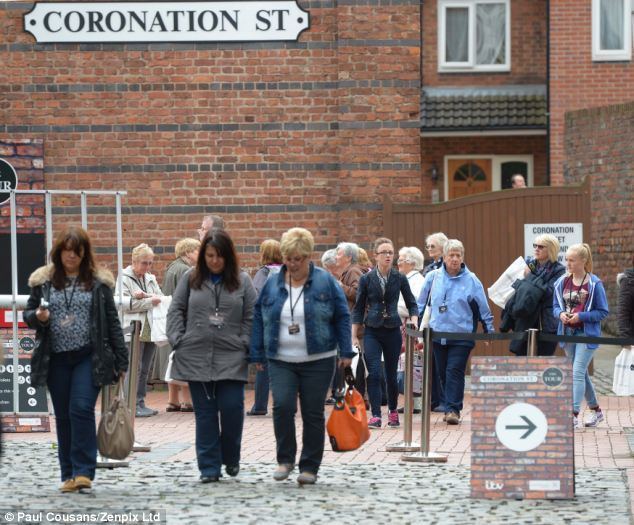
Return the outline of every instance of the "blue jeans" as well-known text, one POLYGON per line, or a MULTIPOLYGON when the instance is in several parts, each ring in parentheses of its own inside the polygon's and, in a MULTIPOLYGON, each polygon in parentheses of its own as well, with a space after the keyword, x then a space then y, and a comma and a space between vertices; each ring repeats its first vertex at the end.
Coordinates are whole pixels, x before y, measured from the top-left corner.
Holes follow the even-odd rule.
POLYGON ((434 341, 433 346, 433 354, 434 360, 439 366, 434 368, 438 374, 438 383, 439 387, 444 393, 444 397, 445 413, 457 412, 459 415, 463 407, 466 365, 472 348, 467 346, 457 345, 453 344, 443 345, 434 341))
POLYGON ((302 449, 299 462, 300 472, 309 472, 317 474, 323 457, 325 427, 324 402, 334 373, 336 358, 330 357, 315 361, 296 363, 291 363, 278 360, 269 360, 270 384, 273 396, 273 420, 278 464, 295 464, 297 451, 295 424, 295 415, 297 411, 297 397, 299 397, 303 427, 302 438, 302 449))
MULTIPOLYGON (((599 405, 597 399, 595 390, 588 371, 589 364, 592 361, 595 349, 588 349, 586 344, 580 343, 567 343, 565 346, 565 352, 572 363, 573 387, 573 412, 577 414, 580 412, 581 399, 585 397, 588 407, 595 408, 599 405)), ((576 330, 566 329, 565 335, 584 335, 582 330, 578 329, 576 330)))
POLYGON ((364 346, 366 363, 368 368, 367 389, 373 417, 381 417, 381 399, 382 395, 381 384, 385 378, 387 386, 388 410, 396 410, 398 398, 397 370, 402 341, 400 326, 393 328, 376 328, 366 327, 364 334, 364 346), (381 354, 383 354, 385 371, 384 377, 381 365, 381 354))
POLYGON ((221 476, 221 464, 230 466, 239 465, 244 417, 244 382, 226 380, 214 382, 189 382, 190 391, 194 408, 196 425, 196 451, 198 466, 202 476, 221 476))
POLYGON ((47 383, 55 411, 56 427, 58 443, 58 455, 61 471, 61 480, 64 481, 81 475, 93 479, 95 475, 97 448, 95 417, 95 405, 100 389, 92 383, 92 353, 81 351, 51 354, 47 383))
POLYGON ((255 380, 254 393, 254 403, 251 410, 254 411, 261 411, 266 413, 268 410, 269 388, 269 383, 268 364, 264 364, 264 369, 261 371, 257 371, 255 380))

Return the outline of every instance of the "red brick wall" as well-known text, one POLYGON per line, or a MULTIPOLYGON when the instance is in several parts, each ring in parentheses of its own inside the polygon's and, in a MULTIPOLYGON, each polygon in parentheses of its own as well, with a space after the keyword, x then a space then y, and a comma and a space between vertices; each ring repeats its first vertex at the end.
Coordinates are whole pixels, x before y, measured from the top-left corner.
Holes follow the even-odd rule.
POLYGON ((437 2, 423 2, 422 69, 424 86, 479 86, 529 84, 546 84, 546 69, 547 31, 545 14, 547 4, 546 0, 512 0, 511 5, 511 70, 507 72, 451 73, 438 73, 438 17, 437 2))
POLYGON ((449 155, 533 155, 534 185, 546 185, 547 157, 546 136, 492 136, 490 137, 454 137, 424 138, 422 142, 422 162, 421 166, 424 174, 423 179, 423 195, 428 198, 433 188, 437 187, 440 192, 440 198, 443 199, 444 180, 442 171, 444 167, 444 156, 449 155), (432 184, 429 171, 434 163, 439 168, 439 179, 437 185, 432 184))
POLYGON ((565 149, 564 140, 565 113, 574 110, 627 102, 633 99, 632 88, 634 81, 634 64, 630 62, 592 62, 592 35, 591 2, 574 0, 550 0, 551 38, 551 53, 550 96, 551 128, 550 133, 552 162, 551 167, 551 183, 557 185, 564 184, 568 178, 564 176, 565 149))
MULTIPOLYGON (((42 139, 33 140, 29 139, 16 140, 5 139, 0 136, 0 157, 10 164, 15 170, 18 181, 18 190, 39 190, 44 188, 44 151, 42 139)), ((17 229, 18 233, 42 233, 44 226, 44 198, 36 195, 16 195, 16 209, 17 229)), ((0 205, 0 234, 10 234, 10 206, 8 200, 4 205, 0 205)), ((9 266, 10 262, 6 257, 6 262, 9 266)))
POLYGON ((634 144, 632 140, 634 133, 634 102, 567 113, 565 121, 565 160, 563 164, 564 183, 579 182, 585 177, 591 177, 592 205, 592 236, 587 242, 592 246, 594 271, 603 280, 608 296, 611 313, 606 323, 613 331, 616 326, 616 275, 624 269, 630 267, 634 248, 634 144))
MULTIPOLYGON (((157 248, 159 274, 170 259, 175 241, 184 236, 192 236, 204 213, 222 214, 242 253, 245 267, 255 267, 259 242, 268 237, 278 238, 290 226, 305 226, 313 231, 320 251, 343 239, 366 243, 382 232, 381 201, 386 191, 399 200, 415 199, 420 189, 420 148, 418 107, 420 76, 420 16, 418 0, 353 0, 341 2, 303 1, 299 4, 311 14, 311 29, 303 33, 298 43, 120 45, 116 44, 35 45, 31 36, 22 31, 22 18, 30 5, 0 2, 0 58, 3 68, 0 139, 42 138, 46 151, 46 188, 126 190, 123 224, 126 250, 142 241, 157 248)), ((90 198, 90 225, 103 259, 114 267, 114 220, 112 199, 90 198)), ((78 199, 56 199, 56 227, 67 221, 78 222, 78 199)))

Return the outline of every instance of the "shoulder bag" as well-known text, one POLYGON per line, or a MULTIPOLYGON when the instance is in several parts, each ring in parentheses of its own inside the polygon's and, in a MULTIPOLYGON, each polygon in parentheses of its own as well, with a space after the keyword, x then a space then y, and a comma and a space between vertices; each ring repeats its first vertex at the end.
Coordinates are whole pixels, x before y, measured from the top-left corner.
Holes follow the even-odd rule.
POLYGON ((369 439, 370 435, 367 423, 367 415, 364 400, 360 393, 354 389, 354 379, 351 368, 347 367, 344 372, 347 389, 344 383, 337 390, 335 396, 336 401, 327 423, 327 431, 333 451, 342 452, 356 450, 369 439))
POLYGON ((134 443, 134 433, 131 415, 124 398, 123 387, 123 381, 120 377, 118 385, 118 392, 106 413, 102 414, 98 429, 97 436, 98 449, 101 455, 108 458, 119 460, 125 459, 131 453, 134 443))

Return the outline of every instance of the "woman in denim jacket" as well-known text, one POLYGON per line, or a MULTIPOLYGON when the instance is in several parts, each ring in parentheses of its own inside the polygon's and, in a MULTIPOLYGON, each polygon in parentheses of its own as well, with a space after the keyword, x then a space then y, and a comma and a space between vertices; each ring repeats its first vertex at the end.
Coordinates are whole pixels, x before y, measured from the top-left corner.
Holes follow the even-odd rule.
MULTIPOLYGON (((592 273, 592 257, 589 245, 584 243, 570 246, 566 254, 567 273, 555 283, 555 295, 553 299, 553 315, 559 320, 558 335, 570 335, 601 336, 601 322, 609 313, 605 291, 601 280, 592 273)), ((604 419, 588 370, 598 344, 570 343, 560 343, 573 365, 573 423, 575 428, 582 426, 578 420, 581 401, 584 396, 591 412, 585 423, 586 427, 594 427, 604 419)))
POLYGON ((294 468, 297 448, 295 426, 295 415, 299 396, 303 426, 303 444, 299 464, 300 473, 296 481, 301 484, 315 484, 324 449, 325 420, 323 406, 334 371, 338 352, 340 366, 350 366, 353 355, 350 337, 350 317, 346 299, 340 286, 326 270, 314 266, 310 259, 314 246, 313 234, 302 228, 292 228, 282 236, 280 248, 285 262, 279 273, 265 282, 255 306, 251 342, 251 359, 261 370, 267 359, 273 400, 273 421, 277 446, 278 467, 273 476, 276 481, 286 480, 294 468))
POLYGON ((401 293, 413 324, 418 324, 418 307, 409 285, 407 277, 392 267, 394 248, 392 241, 386 238, 380 238, 375 241, 376 268, 360 277, 356 301, 352 315, 352 340, 355 345, 359 344, 358 333, 362 323, 365 325, 363 340, 366 363, 368 370, 367 384, 372 416, 368 422, 369 428, 381 428, 381 354, 384 359, 388 401, 388 426, 393 427, 399 426, 397 407, 398 395, 397 370, 402 341, 401 330, 401 319, 398 312, 398 301, 401 293))

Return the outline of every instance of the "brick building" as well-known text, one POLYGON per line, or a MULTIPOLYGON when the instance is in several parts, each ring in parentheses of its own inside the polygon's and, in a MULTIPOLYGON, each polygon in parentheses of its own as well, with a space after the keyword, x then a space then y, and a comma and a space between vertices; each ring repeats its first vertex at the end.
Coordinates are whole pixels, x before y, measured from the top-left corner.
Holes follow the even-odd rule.
MULTIPOLYGON (((4 67, 0 84, 0 141, 7 152, 21 141, 42 141, 44 181, 19 172, 20 183, 33 187, 126 190, 123 224, 127 249, 144 240, 157 249, 159 274, 179 237, 193 235, 204 212, 223 215, 243 254, 244 266, 255 267, 257 246, 265 237, 277 237, 290 226, 303 225, 314 231, 320 251, 345 238, 365 244, 382 232, 382 198, 387 193, 399 202, 427 202, 509 187, 511 174, 524 173, 529 185, 559 185, 580 178, 569 169, 579 148, 565 148, 565 114, 571 111, 627 102, 634 69, 631 62, 631 1, 574 0, 302 0, 299 5, 310 14, 310 27, 294 42, 37 43, 24 29, 24 17, 34 6, 27 2, 0 2, 0 55, 4 67)), ((91 197, 89 223, 103 258, 113 264, 112 202, 91 197)), ((55 200, 55 225, 78 220, 78 199, 55 200)), ((19 211, 21 232, 41 228, 42 206, 22 205, 19 211)), ((2 206, 3 228, 7 227, 7 206, 2 206)), ((592 173, 604 181, 608 173, 592 173)))

